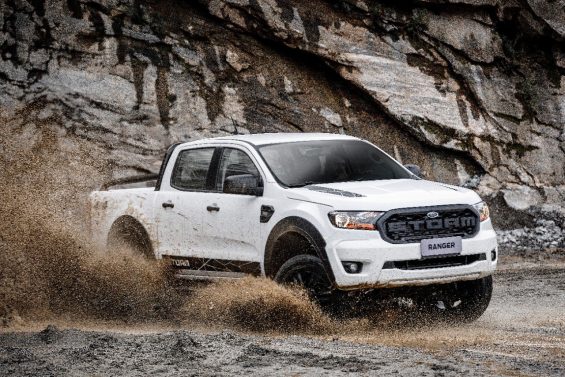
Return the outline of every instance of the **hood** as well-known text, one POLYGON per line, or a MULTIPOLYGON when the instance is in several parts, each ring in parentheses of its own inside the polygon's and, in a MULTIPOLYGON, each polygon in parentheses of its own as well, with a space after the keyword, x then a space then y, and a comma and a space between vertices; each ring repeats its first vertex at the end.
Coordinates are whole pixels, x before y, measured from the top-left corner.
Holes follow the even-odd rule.
POLYGON ((364 210, 387 211, 392 209, 453 204, 475 204, 481 200, 479 196, 471 190, 455 186, 424 180, 402 179, 348 182, 324 184, 317 184, 299 188, 290 188, 287 196, 291 199, 308 201, 328 205, 337 210, 364 210))

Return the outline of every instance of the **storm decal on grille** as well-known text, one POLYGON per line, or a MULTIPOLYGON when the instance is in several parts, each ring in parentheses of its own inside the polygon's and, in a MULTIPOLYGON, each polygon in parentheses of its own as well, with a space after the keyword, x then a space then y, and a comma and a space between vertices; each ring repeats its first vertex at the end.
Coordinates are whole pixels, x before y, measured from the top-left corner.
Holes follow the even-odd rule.
POLYGON ((425 230, 445 229, 449 229, 461 227, 473 227, 476 223, 476 217, 462 217, 460 218, 450 218, 442 219, 420 220, 406 221, 390 222, 386 222, 387 230, 394 232, 401 232, 425 230))
POLYGON ((470 206, 464 205, 453 205, 451 206, 445 206, 418 208, 413 208, 394 210, 388 212, 378 221, 378 227, 383 238, 389 242, 394 243, 402 243, 417 242, 423 239, 442 237, 459 236, 463 238, 468 238, 473 236, 479 231, 480 223, 477 213, 470 206), (429 213, 434 213, 435 218, 429 218, 429 213))

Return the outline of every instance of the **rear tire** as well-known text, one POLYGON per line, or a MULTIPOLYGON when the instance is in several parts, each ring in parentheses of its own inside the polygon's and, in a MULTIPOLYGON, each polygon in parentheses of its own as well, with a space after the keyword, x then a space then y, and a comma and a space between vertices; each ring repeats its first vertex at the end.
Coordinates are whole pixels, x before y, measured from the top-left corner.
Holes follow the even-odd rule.
POLYGON ((148 259, 155 259, 153 249, 148 234, 141 224, 127 218, 121 218, 116 221, 111 228, 108 236, 107 247, 109 251, 128 251, 144 257, 148 259))
MULTIPOLYGON (((109 233, 107 243, 107 250, 111 253, 119 253, 123 252, 152 261, 157 262, 151 241, 147 232, 143 226, 138 221, 131 217, 127 216, 123 216, 114 222, 109 233)), ((175 270, 167 260, 160 260, 159 263, 162 269, 164 278, 168 286, 173 287, 180 287, 184 283, 175 277, 175 270)))
POLYGON ((433 294, 421 304, 421 308, 424 313, 430 316, 431 320, 447 321, 457 323, 469 323, 478 319, 486 310, 490 302, 492 294, 492 276, 488 276, 477 280, 459 282, 442 287, 441 293, 433 294))
POLYGON ((327 307, 333 304, 334 290, 332 282, 320 258, 312 255, 306 255, 304 254, 295 256, 286 261, 279 269, 274 278, 277 283, 284 285, 294 285, 299 286, 305 289, 312 300, 313 300, 322 307, 327 307))

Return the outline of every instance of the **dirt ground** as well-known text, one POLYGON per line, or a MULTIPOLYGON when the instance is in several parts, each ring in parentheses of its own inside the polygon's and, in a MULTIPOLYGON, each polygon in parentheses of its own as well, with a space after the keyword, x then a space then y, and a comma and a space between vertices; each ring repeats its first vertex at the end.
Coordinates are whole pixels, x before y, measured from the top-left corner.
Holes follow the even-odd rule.
POLYGON ((565 263, 560 259, 541 260, 508 257, 503 259, 496 275, 492 302, 486 313, 475 323, 462 326, 415 326, 401 329, 381 324, 368 329, 365 325, 360 331, 350 324, 330 335, 258 333, 236 331, 226 326, 202 326, 152 322, 148 324, 127 324, 112 322, 74 323, 67 318, 47 323, 34 322, 0 332, 0 375, 29 376, 87 376, 110 375, 133 376, 150 375, 326 375, 373 374, 447 376, 465 375, 538 376, 565 376, 565 263))

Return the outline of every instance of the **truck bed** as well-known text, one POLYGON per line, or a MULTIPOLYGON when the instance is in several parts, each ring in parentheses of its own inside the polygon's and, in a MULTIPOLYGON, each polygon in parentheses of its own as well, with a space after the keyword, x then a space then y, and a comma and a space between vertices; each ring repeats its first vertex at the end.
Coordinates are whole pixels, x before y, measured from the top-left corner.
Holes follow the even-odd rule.
POLYGON ((154 199, 156 194, 154 187, 124 188, 119 188, 113 186, 109 189, 92 192, 90 196, 91 210, 90 215, 92 238, 96 246, 103 250, 106 247, 108 234, 112 225, 119 217, 126 216, 131 216, 135 218, 139 221, 143 221, 147 230, 151 235, 155 227, 152 221, 154 199))

